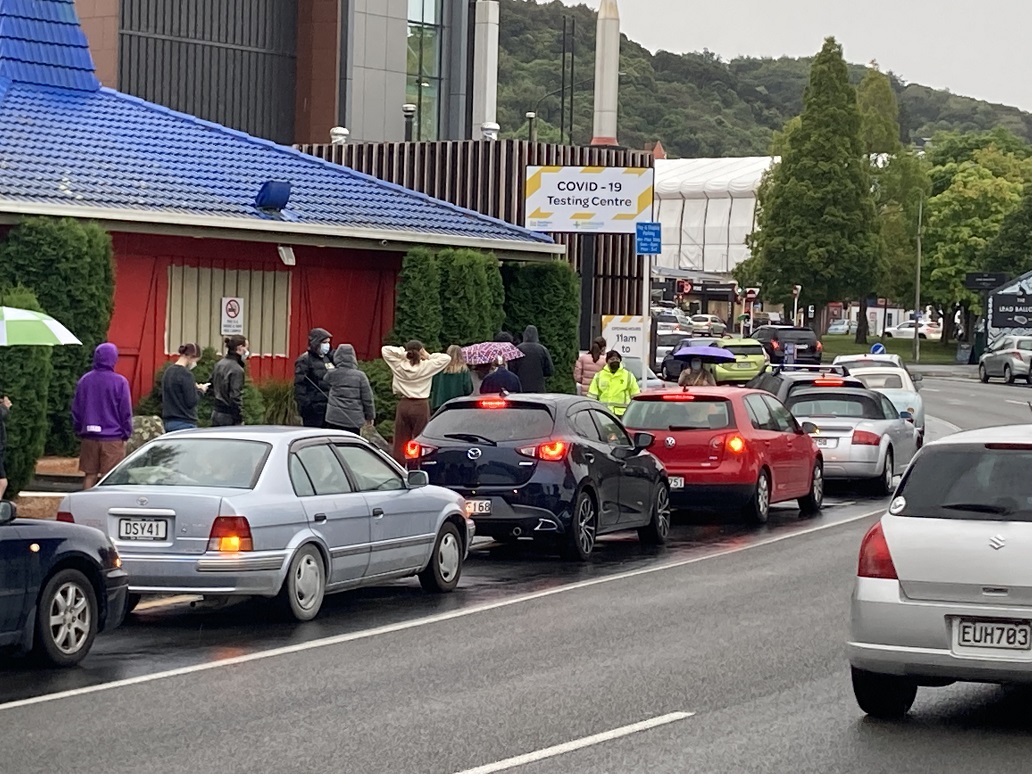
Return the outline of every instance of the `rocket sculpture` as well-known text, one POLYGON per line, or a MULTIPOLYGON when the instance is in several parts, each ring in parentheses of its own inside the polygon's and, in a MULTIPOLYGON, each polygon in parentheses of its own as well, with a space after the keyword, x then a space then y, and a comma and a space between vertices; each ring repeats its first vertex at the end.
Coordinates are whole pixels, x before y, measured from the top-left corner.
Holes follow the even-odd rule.
POLYGON ((621 44, 620 18, 617 0, 601 0, 597 22, 593 137, 591 146, 618 146, 617 133, 619 90, 620 50, 621 44))

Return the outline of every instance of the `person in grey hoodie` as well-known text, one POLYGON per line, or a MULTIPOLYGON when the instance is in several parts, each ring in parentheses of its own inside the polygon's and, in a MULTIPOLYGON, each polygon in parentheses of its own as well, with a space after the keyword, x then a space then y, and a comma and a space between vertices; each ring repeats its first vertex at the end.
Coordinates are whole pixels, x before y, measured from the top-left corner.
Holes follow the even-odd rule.
POLYGON ((363 425, 373 425, 376 415, 373 393, 367 375, 358 368, 355 350, 351 344, 340 344, 333 354, 333 368, 325 373, 324 382, 328 388, 328 402, 325 420, 327 427, 359 434, 363 425))
POLYGON ((528 325, 524 331, 522 343, 517 348, 525 355, 508 363, 509 369, 518 376, 524 392, 529 393, 543 393, 547 392, 546 379, 553 375, 554 369, 553 363, 549 350, 540 343, 538 329, 533 325, 528 325))

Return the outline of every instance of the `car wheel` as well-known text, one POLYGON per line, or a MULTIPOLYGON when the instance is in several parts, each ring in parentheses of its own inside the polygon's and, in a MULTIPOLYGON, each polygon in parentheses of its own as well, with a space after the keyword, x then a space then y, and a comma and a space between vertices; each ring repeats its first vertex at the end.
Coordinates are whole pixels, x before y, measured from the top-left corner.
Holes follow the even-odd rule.
POLYGON ((141 601, 143 595, 130 593, 126 595, 126 606, 125 613, 126 615, 130 614, 134 611, 141 601))
POLYGON ((883 335, 885 336, 883 337, 889 339, 893 338, 893 335, 889 332, 886 331, 883 335))
POLYGON ((318 614, 324 601, 326 582, 326 571, 322 556, 314 545, 309 544, 300 548, 291 560, 288 572, 281 591, 281 599, 286 611, 297 621, 305 622, 314 619, 318 614))
POLYGON ((589 559, 594 548, 598 526, 598 514, 594 501, 588 492, 582 491, 578 496, 575 503, 569 532, 563 545, 562 552, 563 558, 574 561, 585 561, 589 559))
POLYGON ((757 524, 766 524, 769 518, 770 498, 770 476, 765 468, 759 474, 753 495, 751 499, 745 508, 745 515, 750 522, 757 524))
POLYGON ((990 378, 985 367, 984 363, 980 363, 978 369, 978 374, 979 378, 982 383, 988 383, 990 378))
POLYGON ((921 340, 925 340, 927 339, 927 335, 922 333, 918 333, 919 337, 921 340))
POLYGON ((820 462, 816 462, 813 469, 809 493, 798 501, 799 508, 804 515, 815 514, 821 511, 823 506, 824 488, 823 469, 820 462))
POLYGON ((894 480, 895 476, 893 451, 890 447, 886 453, 885 465, 882 474, 874 481, 875 493, 879 496, 891 496, 894 490, 894 480))
POLYGON ((916 698, 917 684, 903 677, 873 673, 853 667, 851 673, 854 694, 859 707, 867 714, 875 718, 891 720, 903 718, 911 709, 916 698))
POLYGON ((1011 368, 1009 364, 1005 364, 1003 370, 1003 375, 1004 381, 1008 384, 1014 384, 1014 377, 1011 368))
POLYGON ((463 561, 463 548, 459 533, 454 524, 446 521, 437 537, 429 564, 418 576, 423 590, 433 593, 446 593, 455 589, 461 576, 463 561))
POLYGON ((77 665, 88 654, 99 628, 98 611, 95 590, 85 575, 77 569, 66 569, 55 574, 46 584, 40 596, 36 616, 35 646, 39 657, 55 666, 66 667, 77 665))
POLYGON ((667 541, 669 535, 671 518, 670 510, 669 491, 667 485, 661 482, 656 488, 653 498, 651 518, 648 524, 638 530, 639 540, 643 543, 651 545, 664 545, 667 541))

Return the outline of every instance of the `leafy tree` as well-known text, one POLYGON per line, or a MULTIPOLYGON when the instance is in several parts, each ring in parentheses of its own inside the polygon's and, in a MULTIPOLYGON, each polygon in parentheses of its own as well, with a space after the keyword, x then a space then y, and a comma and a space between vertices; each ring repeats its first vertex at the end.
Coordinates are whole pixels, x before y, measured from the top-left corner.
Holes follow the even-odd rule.
POLYGON ((1004 217, 999 233, 987 247, 983 259, 982 267, 985 271, 1006 273, 1009 278, 1016 278, 1032 270, 1032 186, 1026 185, 1019 207, 1004 217))
POLYGON ((505 289, 501 271, 501 263, 492 253, 484 256, 489 302, 484 311, 486 319, 485 323, 490 339, 503 328, 505 320, 505 289))
POLYGON ((440 304, 442 319, 440 338, 443 347, 453 344, 466 345, 479 341, 490 340, 491 334, 486 332, 485 310, 489 302, 489 292, 483 259, 477 252, 469 250, 442 250, 437 256, 441 277, 440 304))
POLYGON ((925 157, 932 168, 932 186, 931 195, 936 196, 945 191, 950 185, 954 176, 966 162, 976 161, 976 154, 992 149, 997 153, 1011 156, 1018 160, 1028 159, 1032 151, 1025 141, 1003 128, 996 128, 991 131, 975 132, 944 132, 935 135, 925 157))
POLYGON ((881 241, 885 272, 880 294, 908 308, 914 303, 916 270, 916 243, 919 224, 931 186, 928 163, 912 149, 899 149, 877 173, 875 190, 881 226, 881 241))
POLYGON ((49 430, 46 449, 48 453, 69 456, 76 454, 78 443, 71 428, 70 407, 76 383, 81 375, 90 368, 95 347, 106 339, 113 309, 114 295, 114 274, 111 239, 99 225, 71 219, 30 218, 13 228, 0 248, 0 263, 4 270, 4 281, 31 289, 45 312, 57 319, 82 341, 82 347, 59 347, 53 353, 53 374, 47 407, 49 430))
POLYGON ((855 89, 850 85, 840 46, 830 37, 814 62, 798 128, 792 131, 779 165, 761 187, 758 200, 757 231, 750 235, 750 247, 774 296, 787 301, 792 284, 804 284, 809 301, 822 306, 831 300, 849 297, 860 298, 862 305, 882 274, 877 225, 868 161, 860 140, 860 118, 855 89))
POLYGON ((439 350, 441 345, 442 318, 441 299, 441 277, 439 264, 435 253, 427 248, 415 248, 405 256, 397 284, 394 327, 387 339, 398 346, 412 339, 421 341, 429 351, 439 350))
POLYGON ((893 154, 900 148, 899 106, 889 78, 878 70, 876 62, 872 64, 857 88, 857 99, 861 117, 861 134, 864 151, 869 155, 876 154, 893 154))
MULTIPOLYGON (((48 397, 52 376, 52 348, 35 346, 0 347, 0 393, 10 398, 12 405, 6 424, 7 436, 5 459, 9 484, 5 497, 11 500, 32 480, 37 462, 43 453, 50 426, 47 413, 48 397)), ((25 287, 0 290, 0 305, 37 311, 43 311, 34 294, 25 287)))

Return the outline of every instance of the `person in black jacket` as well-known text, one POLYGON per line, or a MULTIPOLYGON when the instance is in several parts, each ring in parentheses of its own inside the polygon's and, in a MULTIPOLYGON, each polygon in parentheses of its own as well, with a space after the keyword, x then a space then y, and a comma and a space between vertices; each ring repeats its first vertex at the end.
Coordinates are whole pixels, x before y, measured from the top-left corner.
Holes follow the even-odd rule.
POLYGON ((210 385, 206 384, 198 385, 191 372, 196 366, 202 354, 200 347, 194 343, 186 343, 179 348, 179 359, 165 370, 162 380, 162 416, 164 427, 166 432, 197 428, 198 424, 197 407, 201 394, 206 392, 210 385))
POLYGON ((225 339, 227 354, 216 363, 212 373, 210 390, 213 398, 212 426, 244 425, 243 406, 243 392, 245 377, 244 363, 249 355, 247 338, 241 335, 232 335, 225 339))
POLYGON ((295 398, 304 427, 325 427, 329 388, 324 381, 327 371, 334 369, 330 353, 331 334, 323 328, 313 328, 309 334, 309 349, 297 358, 295 365, 295 398))
POLYGON ((509 364, 510 370, 518 376, 524 392, 531 393, 546 393, 546 379, 552 375, 554 371, 553 363, 549 350, 540 343, 538 329, 533 325, 528 325, 523 334, 523 340, 518 348, 524 356, 513 361, 509 364))

